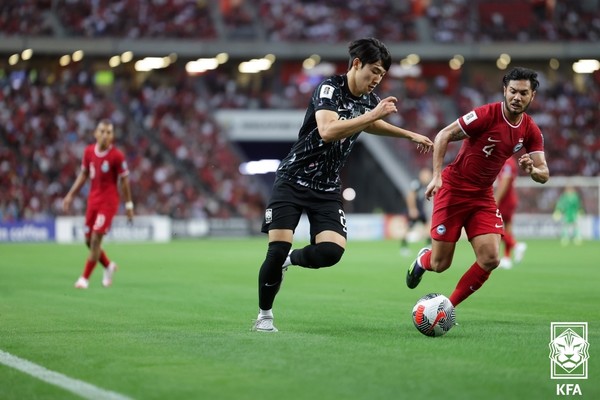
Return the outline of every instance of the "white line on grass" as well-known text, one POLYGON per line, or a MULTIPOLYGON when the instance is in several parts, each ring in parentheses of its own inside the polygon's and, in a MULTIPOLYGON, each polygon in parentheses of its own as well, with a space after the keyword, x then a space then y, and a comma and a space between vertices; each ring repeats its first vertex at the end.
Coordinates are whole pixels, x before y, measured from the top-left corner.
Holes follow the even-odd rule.
POLYGON ((21 371, 34 377, 51 384, 62 388, 86 399, 93 400, 132 400, 131 398, 117 393, 105 390, 84 382, 47 369, 39 365, 0 350, 0 363, 21 371))

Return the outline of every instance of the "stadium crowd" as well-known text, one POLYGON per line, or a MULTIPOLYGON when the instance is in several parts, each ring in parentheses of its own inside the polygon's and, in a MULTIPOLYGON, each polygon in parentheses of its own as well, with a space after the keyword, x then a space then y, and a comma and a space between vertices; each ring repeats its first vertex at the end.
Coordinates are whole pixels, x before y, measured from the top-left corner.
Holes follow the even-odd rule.
MULTIPOLYGON (((0 149, 0 183, 4 189, 0 195, 1 220, 50 217, 59 213, 61 200, 76 175, 83 148, 92 140, 91 133, 98 119, 107 117, 115 121, 118 146, 123 148, 130 164, 132 186, 139 214, 159 213, 179 218, 207 215, 218 217, 237 215, 253 218, 261 215, 263 204, 261 184, 250 177, 241 175, 237 168, 242 158, 219 130, 217 123, 211 117, 211 111, 220 108, 287 108, 301 97, 306 105, 309 96, 289 89, 295 86, 292 81, 281 87, 280 93, 270 93, 265 101, 265 91, 236 91, 236 84, 217 72, 203 77, 190 77, 180 68, 176 80, 168 84, 150 78, 138 86, 131 84, 131 80, 117 76, 113 90, 107 91, 93 84, 92 73, 82 65, 57 71, 38 69, 35 76, 7 76, 0 80, 0 126, 2 145, 0 149)), ((560 79, 549 86, 543 85, 530 112, 545 133, 547 158, 554 176, 565 175, 598 176, 600 172, 599 110, 600 92, 596 84, 577 90, 568 80, 560 79)), ((490 83, 463 87, 449 97, 425 78, 391 79, 381 89, 381 96, 392 94, 400 98, 398 114, 394 117, 401 125, 433 137, 450 112, 465 113, 478 104, 499 99, 490 83)), ((429 163, 429 158, 415 155, 403 142, 390 140, 390 145, 415 169, 429 163)), ((84 201, 74 204, 75 212, 82 212, 84 201)))
MULTIPOLYGON (((537 96, 529 111, 545 134, 547 156, 553 175, 570 175, 597 176, 600 172, 600 111, 597 106, 600 102, 600 73, 588 77, 586 82, 576 86, 571 76, 557 74, 550 80, 541 73, 542 83, 537 96)), ((467 85, 458 87, 447 94, 447 81, 424 76, 398 79, 391 77, 385 79, 376 92, 382 97, 393 95, 399 98, 399 113, 389 118, 399 125, 433 137, 450 116, 465 114, 478 105, 501 100, 498 90, 499 80, 493 81, 483 77, 474 76, 467 85)), ((211 96, 210 104, 215 108, 266 108, 271 109, 300 108, 306 105, 312 90, 301 91, 299 82, 311 81, 299 67, 295 74, 290 74, 288 79, 272 79, 259 90, 251 90, 236 84, 234 77, 221 72, 214 72, 210 80, 211 96)), ((390 139, 390 146, 397 148, 399 153, 406 157, 411 154, 410 144, 390 139)), ((417 156, 412 161, 418 163, 428 162, 429 158, 417 156)), ((345 66, 339 65, 338 72, 342 71, 345 66)))
MULTIPOLYGON (((218 131, 217 125, 206 112, 206 104, 188 88, 178 87, 154 86, 149 82, 138 89, 129 86, 130 79, 118 78, 112 91, 105 91, 93 83, 91 72, 81 65, 59 71, 39 69, 20 79, 13 75, 0 78, 0 185, 5 189, 0 192, 0 220, 42 219, 61 214, 61 202, 77 174, 85 145, 93 142, 92 133, 99 119, 108 118, 114 122, 117 136, 116 145, 124 151, 131 171, 130 180, 138 214, 161 214, 179 218, 204 216, 219 217, 239 216, 254 218, 262 213, 262 197, 255 181, 241 175, 237 169, 241 158, 218 131)), ((86 203, 81 196, 73 206, 75 214, 81 214, 86 203)))
POLYGON ((154 0, 148 1, 126 0, 8 0, 0 4, 0 35, 39 35, 138 38, 260 39, 285 42, 308 41, 333 43, 348 42, 356 37, 375 36, 386 42, 401 41, 426 41, 447 42, 555 40, 574 41, 597 41, 600 37, 600 9, 598 0, 571 1, 567 0, 442 0, 301 0, 218 0, 154 0))
MULTIPOLYGON (((264 77, 243 85, 234 71, 223 68, 198 76, 188 76, 181 65, 172 65, 166 73, 149 74, 142 84, 126 73, 116 73, 115 83, 109 88, 94 82, 94 65, 85 61, 62 68, 50 63, 6 68, 0 78, 0 186, 0 221, 48 218, 60 214, 61 201, 76 175, 84 146, 92 141, 92 131, 99 118, 110 118, 115 124, 118 146, 124 150, 132 173, 131 179, 137 214, 159 213, 181 219, 200 216, 260 218, 264 205, 262 182, 240 174, 237 168, 242 158, 234 144, 229 143, 210 114, 221 108, 260 109, 305 108, 316 78, 301 69, 301 61, 287 62, 264 77)), ((379 36, 385 41, 423 40, 422 22, 434 41, 539 40, 597 40, 600 36, 600 14, 597 0, 586 0, 572 4, 565 1, 494 2, 369 0, 368 12, 364 12, 364 1, 320 1, 260 0, 255 3, 242 0, 201 1, 175 0, 131 1, 27 0, 3 2, 0 6, 0 36, 37 35, 141 38, 145 37, 204 38, 261 36, 272 41, 344 42, 356 36, 379 36), (539 19, 538 24, 516 26, 508 38, 503 30, 494 29, 495 24, 515 21, 516 10, 539 19)), ((530 112, 545 133, 547 158, 553 175, 600 175, 600 90, 598 73, 576 86, 570 76, 545 77, 530 112)), ((432 76, 387 78, 377 91, 380 96, 395 95, 401 100, 394 123, 432 137, 453 116, 468 112, 474 106, 498 99, 497 83, 473 75, 466 83, 449 87, 447 79, 432 76)), ((405 141, 390 141, 390 148, 394 148, 415 171, 431 161, 426 157, 414 155, 405 141)), ((81 214, 86 202, 81 199, 73 205, 74 212, 81 214)), ((346 63, 339 64, 336 72, 343 72, 346 63)))

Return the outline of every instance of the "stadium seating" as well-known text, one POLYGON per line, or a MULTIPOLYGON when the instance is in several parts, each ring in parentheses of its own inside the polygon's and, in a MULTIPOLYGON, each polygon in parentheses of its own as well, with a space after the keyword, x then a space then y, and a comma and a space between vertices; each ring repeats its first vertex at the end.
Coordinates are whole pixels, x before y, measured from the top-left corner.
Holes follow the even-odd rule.
POLYGON ((27 1, 5 2, 0 6, 1 36, 31 35, 136 38, 191 38, 208 40, 213 39, 261 39, 280 42, 295 42, 344 43, 361 36, 374 36, 388 42, 401 41, 471 42, 476 41, 519 41, 532 40, 551 41, 598 40, 600 36, 600 11, 597 0, 568 1, 479 0, 472 1, 458 0, 417 0, 413 1, 369 0, 366 7, 364 1, 266 0, 222 0, 218 2, 191 0, 138 1, 134 0, 100 0, 92 2, 83 0, 27 1))
MULTIPOLYGON (((198 76, 188 76, 179 62, 164 73, 149 74, 141 85, 124 70, 117 74, 112 91, 93 83, 94 60, 59 69, 49 60, 23 66, 3 66, 4 73, 0 78, 0 185, 8 190, 0 190, 0 221, 47 218, 60 214, 60 201, 75 178, 84 145, 93 142, 91 133, 98 118, 110 117, 115 122, 119 146, 127 153, 138 214, 160 213, 180 219, 197 216, 261 218, 266 189, 260 181, 240 174, 237 168, 243 156, 228 142, 211 116, 214 110, 225 108, 256 109, 305 108, 316 79, 303 73, 300 60, 280 62, 260 84, 241 84, 234 70, 223 68, 198 76)), ((600 13, 595 0, 543 2, 465 0, 400 2, 389 0, 370 0, 366 9, 363 1, 257 0, 231 0, 218 2, 189 0, 135 1, 27 0, 0 4, 0 37, 21 36, 151 38, 193 38, 203 40, 242 40, 256 38, 276 42, 346 43, 357 36, 378 36, 385 41, 446 42, 543 40, 592 41, 600 40, 600 13)), ((546 153, 552 175, 600 175, 600 110, 600 81, 597 74, 575 87, 571 78, 557 73, 550 79, 545 79, 530 112, 542 128, 546 138, 546 153)), ((400 97, 399 112, 390 121, 432 137, 450 120, 484 102, 498 100, 498 85, 483 84, 477 77, 450 86, 434 72, 420 77, 387 78, 377 91, 380 96, 393 95, 400 97)), ((407 141, 390 140, 390 144, 415 171, 430 162, 428 156, 415 155, 407 141)), ((81 213, 85 205, 81 201, 74 204, 75 213, 81 213)), ((338 64, 337 71, 344 71, 345 63, 338 64)))
MULTIPOLYGON (((132 188, 138 214, 158 213, 176 218, 241 216, 254 218, 262 213, 263 203, 262 193, 251 178, 242 176, 236 168, 240 161, 226 140, 219 136, 215 123, 201 109, 205 106, 188 91, 177 91, 164 87, 144 87, 137 91, 129 86, 108 96, 89 81, 91 74, 83 67, 63 70, 56 80, 49 70, 37 70, 37 78, 24 80, 17 85, 14 79, 0 80, 0 167, 3 171, 0 182, 7 190, 0 195, 0 216, 2 220, 29 219, 42 219, 61 214, 61 200, 75 180, 85 145, 94 142, 92 132, 99 118, 110 118, 115 124, 118 146, 125 152, 131 171, 132 188), (191 111, 183 116, 176 113, 191 107, 191 111)), ((84 201, 76 201, 73 212, 81 214, 84 209, 84 201)))

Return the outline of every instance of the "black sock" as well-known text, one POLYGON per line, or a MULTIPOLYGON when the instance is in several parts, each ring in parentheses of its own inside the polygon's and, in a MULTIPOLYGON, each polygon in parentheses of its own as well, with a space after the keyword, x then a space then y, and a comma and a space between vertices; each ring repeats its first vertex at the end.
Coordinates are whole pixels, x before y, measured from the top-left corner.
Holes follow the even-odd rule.
POLYGON ((260 309, 265 310, 271 309, 276 295, 280 288, 282 277, 282 266, 288 254, 292 243, 279 241, 269 243, 266 257, 260 269, 258 281, 259 287, 259 305, 260 309))

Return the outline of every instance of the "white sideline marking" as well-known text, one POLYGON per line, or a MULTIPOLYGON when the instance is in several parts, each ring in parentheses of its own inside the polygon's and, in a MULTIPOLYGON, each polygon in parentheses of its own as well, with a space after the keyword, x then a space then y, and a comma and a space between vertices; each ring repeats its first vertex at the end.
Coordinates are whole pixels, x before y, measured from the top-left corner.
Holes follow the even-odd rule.
POLYGON ((87 383, 50 370, 26 360, 0 350, 0 363, 21 371, 34 377, 51 384, 62 388, 86 399, 93 400, 131 400, 133 399, 115 392, 108 391, 87 383))

